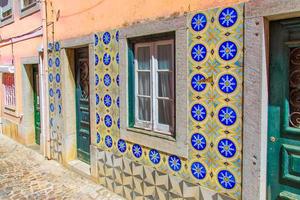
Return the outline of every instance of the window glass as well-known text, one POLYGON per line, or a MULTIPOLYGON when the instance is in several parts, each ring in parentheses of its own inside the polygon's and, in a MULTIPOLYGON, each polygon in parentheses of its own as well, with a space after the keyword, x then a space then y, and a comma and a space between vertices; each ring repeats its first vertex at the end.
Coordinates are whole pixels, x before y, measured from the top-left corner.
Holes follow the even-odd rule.
POLYGON ((150 47, 140 47, 137 49, 138 53, 137 57, 138 65, 138 69, 141 70, 150 70, 150 47))
POLYGON ((171 81, 172 77, 170 76, 172 76, 170 72, 158 72, 158 97, 171 97, 170 93, 171 93, 172 88, 171 87, 171 81))
POLYGON ((1 20, 3 20, 11 16, 12 14, 12 0, 0 0, 0 5, 1 17, 0 15, 1 20))
POLYGON ((0 0, 0 6, 3 7, 7 6, 8 5, 8 1, 10 0, 0 0))
POLYGON ((23 0, 23 8, 25 8, 36 2, 36 0, 23 0))
POLYGON ((138 94, 141 95, 145 95, 150 96, 150 72, 138 72, 138 94))
POLYGON ((162 133, 171 134, 174 129, 174 62, 174 47, 173 40, 164 40, 160 41, 143 43, 135 43, 135 72, 136 78, 135 83, 136 90, 135 120, 136 118, 135 125, 139 128, 151 129, 162 133))
POLYGON ((138 108, 139 114, 138 112, 139 120, 146 121, 150 121, 151 117, 151 102, 150 104, 151 98, 145 97, 138 97, 138 104, 139 104, 138 108))
POLYGON ((172 64, 172 53, 173 55, 172 49, 172 45, 170 44, 166 45, 158 45, 157 48, 158 53, 157 54, 158 65, 158 69, 170 69, 170 68, 172 64))
POLYGON ((170 125, 171 127, 172 123, 172 120, 171 115, 172 105, 170 101, 171 100, 167 100, 159 99, 158 102, 158 122, 162 124, 170 125))

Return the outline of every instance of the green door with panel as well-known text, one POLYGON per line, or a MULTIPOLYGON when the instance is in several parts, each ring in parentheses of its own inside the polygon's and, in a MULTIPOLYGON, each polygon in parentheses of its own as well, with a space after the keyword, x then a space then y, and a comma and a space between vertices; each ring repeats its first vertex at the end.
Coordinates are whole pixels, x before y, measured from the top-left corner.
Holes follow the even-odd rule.
POLYGON ((268 182, 267 189, 268 199, 300 199, 300 41, 300 19, 287 20, 272 22, 270 24, 270 52, 269 85, 268 129, 268 158, 267 162, 268 168, 268 182))
POLYGON ((36 144, 40 144, 41 125, 40 118, 40 99, 39 84, 39 80, 38 65, 32 65, 33 73, 33 85, 34 103, 34 110, 35 134, 35 142, 36 144))
POLYGON ((89 97, 89 60, 88 47, 81 48, 75 49, 75 63, 76 85, 76 113, 77 135, 77 156, 79 160, 89 163, 90 161, 90 109, 89 104, 90 106, 89 97))

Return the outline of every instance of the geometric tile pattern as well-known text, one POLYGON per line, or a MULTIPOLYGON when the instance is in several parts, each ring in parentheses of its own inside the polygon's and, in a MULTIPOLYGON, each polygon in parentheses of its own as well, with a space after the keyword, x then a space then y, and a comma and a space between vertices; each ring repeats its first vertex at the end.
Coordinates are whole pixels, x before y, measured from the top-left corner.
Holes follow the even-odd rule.
POLYGON ((173 199, 200 200, 226 200, 231 198, 221 195, 192 183, 188 182, 177 176, 170 174, 161 172, 150 166, 144 165, 122 156, 115 155, 114 153, 99 149, 98 150, 98 171, 100 183, 111 190, 127 199, 139 199, 154 200, 158 199, 162 200, 173 199))
POLYGON ((118 42, 118 31, 111 31, 109 32, 100 33, 94 35, 95 76, 95 97, 91 97, 96 99, 96 128, 100 139, 98 143, 102 140, 105 142, 106 147, 111 147, 112 138, 118 137, 119 135, 119 96, 119 68, 118 61, 119 63, 118 42))
MULTIPOLYGON (((99 180, 103 185, 129 199, 225 199, 229 197, 237 199, 241 199, 242 121, 243 49, 244 5, 240 4, 232 7, 211 9, 207 11, 191 13, 187 17, 188 49, 187 53, 188 61, 187 65, 188 73, 188 128, 188 159, 183 158, 153 149, 151 149, 144 144, 135 144, 129 141, 120 140, 119 135, 120 116, 119 109, 120 102, 119 95, 119 85, 123 83, 119 76, 119 54, 119 34, 117 30, 94 34, 95 78, 95 98, 96 110, 95 122, 96 126, 96 141, 99 151, 97 155, 99 180)), ((60 43, 49 44, 48 52, 49 88, 50 142, 51 158, 62 162, 62 135, 64 128, 62 123, 63 113, 61 75, 61 58, 60 43)))
POLYGON ((108 188, 129 199, 208 199, 212 196, 204 197, 210 192, 200 193, 207 188, 219 193, 217 195, 223 194, 237 199, 241 199, 241 185, 242 113, 243 53, 244 4, 240 4, 232 7, 211 9, 207 11, 191 13, 187 16, 188 48, 188 61, 187 66, 189 71, 188 80, 189 113, 188 122, 188 134, 189 154, 188 159, 182 158, 149 148, 144 144, 134 144, 129 141, 120 140, 119 135, 120 116, 119 111, 119 84, 123 84, 119 78, 119 58, 118 31, 101 32, 94 35, 95 68, 96 108, 96 141, 99 149, 98 158, 98 167, 100 182, 108 188))
POLYGON ((189 129, 189 139, 190 143, 189 154, 190 166, 198 169, 191 169, 195 181, 214 190, 227 194, 235 198, 241 198, 241 163, 242 157, 241 152, 242 146, 242 105, 243 63, 243 34, 244 22, 243 16, 244 4, 238 5, 226 8, 218 8, 203 12, 199 12, 190 14, 188 20, 188 47, 189 89, 189 103, 190 113, 188 125, 189 129))
MULTIPOLYGON (((119 35, 117 30, 94 34, 95 78, 95 97, 96 109, 96 140, 99 150, 97 155, 98 163, 99 180, 103 185, 129 199, 218 199, 221 194, 237 199, 241 199, 242 121, 242 110, 243 58, 244 5, 240 4, 232 7, 211 9, 207 11, 191 13, 187 16, 188 49, 187 53, 188 61, 187 66, 176 66, 180 67, 187 67, 189 73, 187 78, 188 84, 188 136, 189 154, 187 159, 152 149, 143 144, 134 144, 129 141, 120 140, 119 135, 120 116, 119 109, 119 84, 123 84, 119 78, 119 35), (209 192, 209 188, 215 192, 209 192)), ((63 112, 61 74, 61 50, 59 41, 49 45, 48 52, 49 113, 51 158, 61 162, 62 158, 63 112)))
POLYGON ((61 77, 61 54, 60 56, 61 49, 59 41, 54 43, 49 43, 48 48, 48 69, 49 99, 49 116, 50 138, 50 153, 51 158, 62 162, 62 141, 63 125, 62 121, 63 117, 62 92, 61 77))

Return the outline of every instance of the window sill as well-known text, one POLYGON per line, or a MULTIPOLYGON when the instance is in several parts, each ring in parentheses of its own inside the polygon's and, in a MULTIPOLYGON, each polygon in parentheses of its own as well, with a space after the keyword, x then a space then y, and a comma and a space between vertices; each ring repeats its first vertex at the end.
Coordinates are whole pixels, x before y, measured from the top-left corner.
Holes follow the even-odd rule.
POLYGON ((12 116, 16 118, 22 118, 22 115, 19 115, 16 111, 16 107, 6 106, 4 106, 3 112, 8 115, 12 116))
POLYGON ((26 7, 21 9, 20 12, 20 19, 24 18, 39 11, 40 9, 40 7, 38 3, 34 3, 26 7))
POLYGON ((170 154, 176 155, 184 158, 188 158, 188 140, 190 139, 188 136, 188 112, 189 108, 187 103, 188 97, 186 90, 188 86, 187 80, 181 77, 188 77, 188 70, 179 66, 184 66, 188 61, 186 51, 188 51, 187 43, 188 44, 186 33, 187 35, 186 23, 187 17, 185 16, 164 20, 157 20, 147 23, 141 23, 128 27, 120 29, 119 51, 120 53, 120 65, 121 67, 119 72, 121 80, 125 80, 125 83, 120 85, 120 138, 130 142, 142 145, 148 148, 152 148, 170 154), (129 97, 130 89, 128 78, 130 75, 129 67, 133 54, 133 47, 130 42, 136 38, 156 34, 160 34, 175 31, 175 66, 178 66, 175 70, 175 77, 176 87, 175 96, 176 102, 175 115, 176 133, 175 137, 169 136, 164 139, 161 133, 159 136, 153 134, 149 131, 138 130, 134 128, 128 128, 128 123, 130 120, 127 113, 132 112, 129 108, 129 97), (156 27, 154 31, 153 27, 156 27))
POLYGON ((0 21, 0 28, 1 28, 14 22, 13 15, 9 16, 5 18, 0 21))
POLYGON ((138 128, 133 127, 133 128, 126 127, 122 127, 122 125, 121 124, 120 134, 120 138, 133 143, 139 144, 145 146, 149 148, 157 149, 159 151, 165 152, 165 153, 177 155, 181 157, 186 158, 188 157, 188 149, 185 141, 179 141, 172 136, 170 135, 166 135, 152 131, 145 130, 138 128))
POLYGON ((143 134, 159 138, 164 139, 171 141, 176 142, 176 140, 173 135, 167 135, 167 133, 159 132, 158 131, 146 130, 141 128, 135 127, 131 127, 133 128, 127 128, 127 131, 131 131, 136 133, 143 134))
POLYGON ((4 110, 7 110, 11 112, 15 112, 16 111, 16 107, 14 106, 4 106, 4 110))

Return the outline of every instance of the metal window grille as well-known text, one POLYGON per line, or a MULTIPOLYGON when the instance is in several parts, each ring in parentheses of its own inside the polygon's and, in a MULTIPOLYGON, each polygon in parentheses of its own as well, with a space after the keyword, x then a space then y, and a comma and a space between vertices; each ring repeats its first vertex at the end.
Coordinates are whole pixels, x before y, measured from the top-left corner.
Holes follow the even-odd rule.
POLYGON ((15 107, 16 105, 15 87, 14 78, 14 74, 3 74, 3 86, 4 92, 3 90, 4 98, 4 105, 8 107, 15 107))

